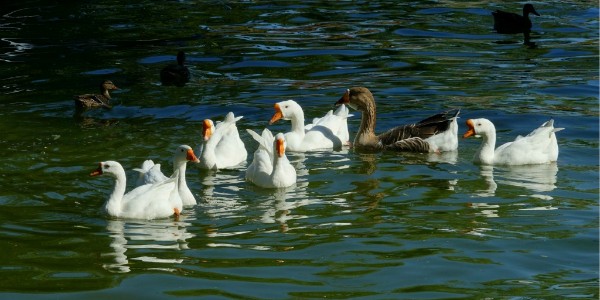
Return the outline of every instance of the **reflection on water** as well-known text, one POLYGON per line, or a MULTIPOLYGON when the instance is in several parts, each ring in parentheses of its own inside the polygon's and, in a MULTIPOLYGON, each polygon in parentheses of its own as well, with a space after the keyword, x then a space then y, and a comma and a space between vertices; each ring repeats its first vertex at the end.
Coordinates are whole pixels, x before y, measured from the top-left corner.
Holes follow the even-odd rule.
POLYGON ((447 152, 435 153, 427 153, 427 161, 429 162, 442 163, 453 164, 453 165, 457 163, 458 159, 458 151, 445 151, 447 152))
MULTIPOLYGON (((480 166, 480 173, 486 184, 487 188, 483 190, 479 190, 476 195, 480 197, 491 197, 496 195, 497 189, 502 189, 503 185, 507 185, 524 188, 533 193, 526 195, 520 195, 532 198, 544 200, 553 200, 552 196, 539 193, 552 192, 556 187, 558 168, 556 163, 551 164, 530 165, 516 166, 490 166, 484 165, 480 166), (496 172, 496 180, 494 177, 494 172, 496 172)), ((481 210, 480 214, 489 217, 498 217, 499 204, 480 203, 471 203, 470 207, 481 210)), ((519 210, 553 210, 558 208, 548 205, 522 208, 519 210)))
MULTIPOLYGON (((191 224, 184 221, 160 220, 146 221, 128 221, 112 219, 108 220, 107 229, 113 241, 110 245, 112 252, 106 253, 105 256, 112 256, 115 262, 102 265, 104 268, 112 272, 125 273, 131 271, 129 260, 134 260, 152 263, 164 264, 169 266, 181 263, 183 259, 170 259, 160 258, 152 255, 153 251, 158 250, 183 250, 189 248, 187 240, 195 236, 187 231, 186 227, 191 224)), ((163 267, 152 268, 171 271, 171 267, 161 268, 163 267)))
MULTIPOLYGON (((556 163, 550 164, 529 165, 517 166, 480 166, 480 172, 481 176, 485 181, 487 185, 487 189, 479 191, 478 196, 494 196, 499 184, 510 185, 516 187, 522 187, 536 193, 549 192, 555 189, 557 179, 558 167, 556 163), (494 167, 496 174, 496 180, 494 177, 494 167)), ((552 199, 550 196, 542 196, 535 194, 531 195, 539 198, 552 199)))
MULTIPOLYGON (((5 1, 0 18, 0 94, 0 115, 4 117, 0 154, 5 160, 0 186, 7 187, 0 197, 6 223, 2 231, 5 290, 29 292, 53 291, 44 297, 103 298, 130 293, 143 281, 148 294, 266 299, 331 297, 360 298, 541 298, 593 297, 597 294, 598 72, 598 8, 589 1, 549 1, 539 9, 545 13, 535 20, 537 49, 523 47, 520 36, 502 36, 492 31, 491 9, 519 9, 512 4, 459 1, 302 1, 227 1, 141 1, 121 6, 102 1, 5 1), (452 107, 461 107, 465 115, 492 118, 499 124, 499 140, 550 116, 572 133, 560 136, 560 173, 556 165, 513 167, 478 167, 471 162, 475 141, 462 141, 458 152, 431 154, 332 152, 288 155, 298 174, 297 186, 282 191, 258 188, 244 181, 244 170, 200 171, 192 167, 188 182, 200 204, 184 211, 182 221, 108 221, 106 229, 84 213, 98 209, 84 198, 105 199, 106 191, 97 191, 81 178, 91 163, 115 157, 125 165, 135 166, 148 157, 167 161, 160 153, 174 145, 193 144, 201 120, 233 111, 245 116, 242 127, 256 130, 268 125, 273 103, 288 98, 302 99, 307 120, 324 114, 347 88, 364 85, 374 92, 378 107, 377 128, 382 131, 452 107), (73 96, 93 87, 106 76, 121 83, 115 107, 73 116, 73 96), (179 49, 190 53, 188 65, 195 79, 181 89, 160 86, 159 71, 179 49), (85 260, 103 253, 104 267, 85 260), (101 291, 93 295, 72 295, 77 290, 101 291)), ((348 119, 349 132, 355 136, 360 123, 359 113, 348 119)))
POLYGON ((486 189, 477 191, 476 195, 482 197, 489 197, 494 196, 497 188, 497 184, 494 180, 494 173, 493 175, 494 167, 492 166, 487 165, 484 165, 480 166, 480 174, 481 176, 484 180, 486 184, 486 189))
POLYGON ((556 163, 552 163, 550 164, 531 165, 519 166, 496 167, 496 169, 498 176, 497 182, 501 184, 506 184, 518 187, 523 187, 534 192, 549 192, 555 189, 557 180, 558 167, 556 163))

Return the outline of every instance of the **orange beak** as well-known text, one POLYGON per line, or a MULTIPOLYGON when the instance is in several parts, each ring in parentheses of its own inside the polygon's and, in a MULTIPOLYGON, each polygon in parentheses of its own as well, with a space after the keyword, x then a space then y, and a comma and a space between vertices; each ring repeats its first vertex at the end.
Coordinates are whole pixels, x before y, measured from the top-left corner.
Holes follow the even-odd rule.
POLYGON ((349 94, 349 90, 346 90, 346 91, 342 97, 335 103, 335 105, 348 104, 350 103, 349 94))
POLYGON ((194 153, 192 149, 188 149, 186 158, 188 161, 196 162, 194 163, 199 163, 199 160, 194 153))
POLYGON ((202 136, 203 134, 204 141, 206 141, 209 139, 212 134, 210 121, 207 119, 206 118, 203 122, 203 131, 202 136))
POLYGON ((283 118, 283 115, 281 110, 278 104, 275 104, 274 107, 276 112, 275 113, 272 117, 270 121, 269 120, 269 125, 271 125, 277 121, 283 118))
POLYGON ((102 165, 103 164, 99 163, 99 167, 97 169, 90 173, 90 176, 96 176, 101 175, 103 174, 102 169, 102 165))
POLYGON ((468 119, 466 122, 467 127, 468 125, 468 130, 464 133, 463 138, 467 138, 475 135, 476 134, 475 131, 474 124, 472 119, 468 119))
POLYGON ((285 153, 285 147, 284 143, 285 143, 284 139, 277 139, 276 144, 276 150, 279 157, 283 157, 285 153))

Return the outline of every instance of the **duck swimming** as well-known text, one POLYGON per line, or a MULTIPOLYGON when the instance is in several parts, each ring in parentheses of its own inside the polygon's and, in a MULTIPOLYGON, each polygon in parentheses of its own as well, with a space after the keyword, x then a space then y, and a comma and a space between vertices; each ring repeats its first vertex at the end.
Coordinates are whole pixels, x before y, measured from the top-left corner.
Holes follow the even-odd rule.
POLYGON ((512 165, 545 164, 557 161, 559 151, 555 134, 555 132, 562 130, 564 128, 554 128, 554 122, 552 119, 544 123, 526 136, 519 136, 512 142, 508 142, 495 149, 496 139, 496 130, 494 125, 490 120, 483 118, 478 119, 470 119, 466 121, 469 130, 462 136, 465 138, 472 136, 481 136, 483 140, 480 148, 474 156, 474 162, 485 165, 512 165))
POLYGON ((187 67, 184 66, 185 60, 185 54, 183 51, 179 51, 177 55, 177 64, 171 64, 163 68, 160 73, 160 78, 163 85, 169 85, 182 86, 190 80, 190 73, 187 67))
POLYGON ((492 12, 494 20, 494 28, 498 33, 505 34, 511 34, 524 33, 525 38, 525 42, 529 42, 529 36, 532 25, 529 15, 531 13, 537 16, 540 16, 535 9, 532 4, 525 4, 523 8, 523 14, 521 15, 514 13, 507 12, 499 10, 492 12))
POLYGON ((354 109, 362 112, 360 127, 353 143, 354 148, 372 151, 385 150, 416 152, 423 152, 421 153, 452 151, 456 150, 458 146, 458 126, 456 120, 460 111, 459 109, 449 110, 429 117, 416 123, 398 126, 378 135, 375 134, 376 114, 376 106, 374 98, 371 92, 366 87, 354 87, 347 90, 343 96, 337 101, 336 105, 346 104, 354 109))
POLYGON ((111 108, 110 102, 111 98, 109 91, 118 89, 117 85, 114 85, 112 81, 108 80, 104 80, 100 85, 100 94, 88 94, 78 95, 74 96, 75 107, 79 110, 84 110, 103 107, 104 108, 111 108))
POLYGON ((90 176, 108 175, 115 178, 115 186, 109 198, 105 203, 104 208, 107 214, 113 217, 149 220, 159 218, 165 218, 175 215, 177 218, 183 209, 185 195, 182 193, 183 185, 187 188, 185 184, 185 170, 187 161, 198 161, 190 147, 186 145, 181 145, 176 150, 173 158, 174 162, 175 172, 170 178, 161 182, 145 184, 137 187, 129 192, 125 193, 126 185, 126 174, 121 164, 115 161, 108 161, 100 162, 98 168, 94 171, 90 173, 90 176))

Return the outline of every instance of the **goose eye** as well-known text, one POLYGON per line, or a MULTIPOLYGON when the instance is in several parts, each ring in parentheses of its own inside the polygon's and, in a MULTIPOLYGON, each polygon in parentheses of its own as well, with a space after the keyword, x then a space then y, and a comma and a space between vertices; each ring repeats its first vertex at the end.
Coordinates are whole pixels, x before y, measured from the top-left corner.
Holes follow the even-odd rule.
POLYGON ((184 149, 180 149, 181 152, 184 152, 184 149))
POLYGON ((110 167, 110 165, 104 165, 104 169, 109 169, 110 167))

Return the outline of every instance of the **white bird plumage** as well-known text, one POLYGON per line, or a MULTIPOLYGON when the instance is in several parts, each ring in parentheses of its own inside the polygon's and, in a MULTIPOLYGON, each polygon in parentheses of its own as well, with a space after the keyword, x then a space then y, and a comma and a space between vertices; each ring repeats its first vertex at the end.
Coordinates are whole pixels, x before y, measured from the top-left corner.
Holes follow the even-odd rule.
POLYGON ((244 144, 239 135, 236 123, 242 116, 235 117, 230 111, 222 122, 217 122, 216 127, 211 119, 204 120, 203 125, 203 140, 199 152, 200 163, 199 167, 205 169, 222 169, 233 168, 247 161, 247 151, 244 144))
POLYGON ((292 127, 290 132, 285 133, 285 137, 288 150, 296 152, 318 151, 319 150, 340 149, 342 145, 348 143, 347 131, 348 132, 347 126, 348 110, 342 108, 335 112, 330 111, 323 117, 315 120, 306 128, 304 122, 304 113, 300 105, 293 100, 286 100, 275 104, 275 113, 270 120, 270 124, 272 124, 280 119, 290 120, 292 127))
POLYGON ((192 206, 198 204, 193 194, 187 185, 185 173, 186 171, 186 164, 181 171, 176 164, 176 156, 184 152, 189 156, 194 155, 194 159, 192 161, 197 163, 200 162, 191 148, 186 145, 181 145, 175 151, 173 159, 173 174, 169 178, 162 173, 160 164, 156 164, 151 160, 144 161, 141 168, 134 168, 135 171, 139 172, 139 176, 137 180, 137 185, 152 184, 161 182, 178 175, 181 182, 179 186, 179 193, 182 199, 184 206, 192 206))
POLYGON ((136 186, 140 186, 146 184, 151 184, 161 182, 169 179, 162 173, 160 164, 156 164, 151 160, 147 160, 143 162, 143 163, 141 168, 134 168, 133 170, 138 172, 139 174, 136 184, 136 186))
POLYGON ((474 162, 486 165, 516 165, 539 164, 551 163, 557 160, 559 151, 555 133, 565 128, 554 128, 554 122, 552 119, 544 123, 538 128, 534 130, 526 136, 518 136, 514 141, 506 143, 496 148, 496 130, 494 124, 487 119, 482 118, 478 119, 470 119, 466 122, 469 129, 463 136, 465 138, 472 136, 481 136, 483 139, 481 146, 474 156, 474 162))
POLYGON ((259 186, 266 188, 283 188, 291 186, 296 183, 296 170, 290 163, 285 154, 286 141, 284 136, 281 132, 274 137, 268 129, 263 129, 262 136, 247 128, 247 132, 259 143, 258 149, 254 152, 253 159, 246 171, 246 180, 250 181, 259 186))
POLYGON ((99 163, 99 167, 89 175, 96 176, 106 174, 115 178, 115 186, 109 198, 105 204, 105 210, 110 216, 122 218, 145 219, 165 218, 174 215, 178 216, 183 208, 182 198, 180 193, 182 182, 185 183, 185 176, 180 176, 185 173, 185 169, 187 161, 197 161, 197 159, 189 146, 183 145, 177 148, 173 159, 176 170, 171 178, 154 184, 146 184, 139 186, 125 194, 126 186, 126 174, 121 164, 115 161, 107 161, 99 163))

